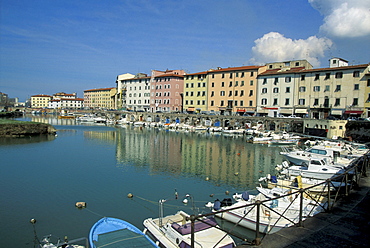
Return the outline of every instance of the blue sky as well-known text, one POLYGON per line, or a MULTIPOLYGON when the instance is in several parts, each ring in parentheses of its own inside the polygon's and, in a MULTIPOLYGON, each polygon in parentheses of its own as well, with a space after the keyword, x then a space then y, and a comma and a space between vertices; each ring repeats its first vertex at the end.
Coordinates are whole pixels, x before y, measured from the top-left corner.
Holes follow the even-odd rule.
POLYGON ((316 67, 327 67, 329 58, 334 56, 344 58, 352 64, 369 63, 370 24, 370 1, 356 0, 215 0, 186 0, 112 0, 108 1, 88 0, 0 0, 0 91, 23 101, 35 94, 53 94, 57 92, 76 93, 82 98, 84 90, 96 88, 114 87, 117 75, 127 73, 135 74, 140 72, 150 74, 150 70, 183 69, 191 74, 217 67, 229 67, 258 64, 295 59, 306 59, 316 67))

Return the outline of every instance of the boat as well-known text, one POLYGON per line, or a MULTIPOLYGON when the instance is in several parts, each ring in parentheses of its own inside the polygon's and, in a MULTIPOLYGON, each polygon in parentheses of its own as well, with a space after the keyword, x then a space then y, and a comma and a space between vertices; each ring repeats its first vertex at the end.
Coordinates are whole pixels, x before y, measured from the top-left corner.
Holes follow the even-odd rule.
POLYGON ((105 248, 122 247, 158 247, 150 238, 135 226, 123 220, 115 218, 109 217, 104 217, 95 223, 92 227, 89 234, 89 239, 90 247, 94 248, 107 247, 105 248))
POLYGON ((103 117, 94 117, 93 119, 94 123, 106 123, 107 121, 107 119, 103 117))
POLYGON ((277 232, 284 228, 291 226, 299 222, 301 215, 303 220, 322 211, 323 207, 316 202, 303 198, 302 211, 300 205, 300 197, 298 192, 286 191, 282 190, 278 196, 282 196, 283 194, 292 193, 288 196, 285 196, 278 199, 272 198, 275 194, 269 189, 263 189, 264 194, 260 193, 256 195, 250 195, 246 192, 240 195, 234 195, 235 203, 231 204, 221 204, 226 200, 224 199, 221 203, 218 199, 212 204, 208 203, 206 206, 211 207, 216 216, 254 231, 258 230, 260 233, 269 234, 277 232), (256 201, 262 202, 262 203, 258 212, 256 201), (257 224, 257 219, 259 219, 259 224, 257 224))
POLYGON ((288 166, 287 168, 283 167, 280 173, 281 174, 289 176, 301 176, 307 178, 309 178, 325 180, 345 173, 345 166, 343 165, 339 165, 329 164, 322 159, 312 159, 311 161, 310 159, 308 164, 288 166))
MULTIPOLYGON (((144 220, 143 224, 145 228, 144 233, 149 232, 152 237, 162 246, 169 248, 182 247, 191 247, 191 221, 187 220, 190 215, 181 210, 173 215, 166 216, 153 219, 152 217, 144 220)), ((201 247, 205 248, 210 247, 231 248, 236 246, 232 238, 225 232, 219 229, 214 218, 208 218, 204 217, 194 222, 194 247, 201 247)))
POLYGON ((85 122, 94 122, 94 117, 91 115, 85 115, 81 116, 78 116, 76 119, 76 121, 85 122))
POLYGON ((52 235, 50 235, 43 237, 39 242, 39 247, 42 248, 87 248, 88 246, 87 242, 86 245, 80 245, 76 243, 82 243, 86 242, 86 238, 81 238, 69 241, 67 237, 65 237, 65 239, 63 241, 58 238, 54 238, 58 240, 55 242, 53 242, 51 241, 52 235))

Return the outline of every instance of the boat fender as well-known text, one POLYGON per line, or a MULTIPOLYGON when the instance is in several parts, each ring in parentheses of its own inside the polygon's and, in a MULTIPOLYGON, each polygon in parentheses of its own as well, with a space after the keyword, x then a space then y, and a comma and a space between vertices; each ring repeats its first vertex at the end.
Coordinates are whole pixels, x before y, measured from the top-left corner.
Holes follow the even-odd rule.
POLYGON ((215 200, 213 208, 216 212, 217 211, 221 208, 221 203, 218 199, 216 200, 215 200))
POLYGON ((248 191, 246 191, 242 193, 242 199, 246 201, 248 201, 250 197, 248 191))

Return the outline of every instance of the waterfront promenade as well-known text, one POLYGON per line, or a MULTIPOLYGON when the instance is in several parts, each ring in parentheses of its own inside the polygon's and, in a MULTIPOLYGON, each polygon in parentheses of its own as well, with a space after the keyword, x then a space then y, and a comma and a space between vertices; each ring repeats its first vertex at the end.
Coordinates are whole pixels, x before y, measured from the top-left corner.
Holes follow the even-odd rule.
POLYGON ((369 237, 370 225, 370 176, 362 177, 359 183, 359 187, 352 190, 350 194, 337 202, 334 208, 330 212, 321 213, 313 217, 308 219, 303 222, 303 227, 291 227, 283 229, 276 233, 267 236, 263 238, 261 245, 254 247, 267 248, 283 248, 287 247, 291 248, 314 247, 370 247, 370 241, 369 237))

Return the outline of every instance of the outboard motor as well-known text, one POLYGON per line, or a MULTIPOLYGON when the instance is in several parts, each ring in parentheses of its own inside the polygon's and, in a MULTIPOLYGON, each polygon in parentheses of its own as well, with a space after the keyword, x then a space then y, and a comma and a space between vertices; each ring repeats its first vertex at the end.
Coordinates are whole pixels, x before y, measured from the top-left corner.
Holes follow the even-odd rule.
POLYGON ((242 199, 246 201, 250 200, 249 199, 249 195, 248 191, 246 191, 242 193, 242 199))
POLYGON ((273 183, 277 183, 277 177, 275 176, 271 176, 271 182, 273 183))
POLYGON ((218 211, 221 207, 221 203, 217 198, 214 203, 213 209, 216 211, 218 211))

